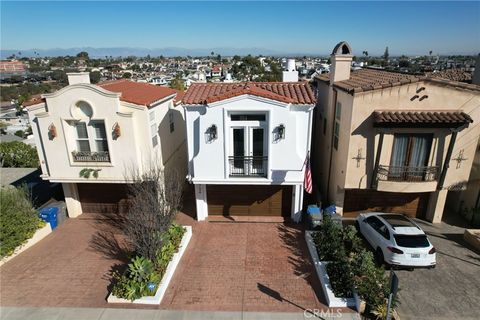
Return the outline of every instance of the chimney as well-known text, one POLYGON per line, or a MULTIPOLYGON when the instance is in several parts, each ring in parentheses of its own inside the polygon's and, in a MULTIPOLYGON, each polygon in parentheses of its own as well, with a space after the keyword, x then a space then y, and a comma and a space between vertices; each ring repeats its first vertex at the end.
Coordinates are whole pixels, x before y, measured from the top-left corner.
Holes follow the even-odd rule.
POLYGON ((90 81, 89 72, 78 72, 76 73, 67 73, 69 86, 70 85, 72 85, 82 83, 90 84, 90 81))
POLYGON ((287 70, 283 72, 282 82, 298 82, 298 71, 296 71, 295 60, 296 59, 288 59, 287 62, 287 70))
POLYGON ((350 78, 350 74, 352 59, 353 57, 351 48, 347 42, 343 41, 336 45, 332 52, 331 56, 330 77, 330 82, 331 84, 338 81, 346 80, 350 78))
POLYGON ((475 68, 472 78, 472 84, 480 85, 480 54, 478 54, 476 59, 475 68))

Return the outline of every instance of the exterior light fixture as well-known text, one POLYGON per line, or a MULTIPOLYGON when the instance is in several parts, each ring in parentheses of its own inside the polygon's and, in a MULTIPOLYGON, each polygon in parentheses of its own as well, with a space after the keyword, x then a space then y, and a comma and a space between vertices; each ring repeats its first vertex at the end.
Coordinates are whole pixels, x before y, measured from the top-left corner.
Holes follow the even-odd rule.
POLYGON ((49 139, 52 140, 56 137, 57 137, 57 131, 55 125, 52 123, 51 123, 48 128, 48 131, 49 139))
POLYGON ((113 138, 115 140, 119 137, 121 136, 121 129, 117 121, 113 126, 112 128, 113 138))
POLYGON ((208 129, 207 134, 208 132, 208 139, 209 141, 213 141, 213 140, 217 139, 217 126, 214 124, 212 124, 208 129))
POLYGON ((284 139, 285 139, 285 125, 281 124, 277 127, 277 140, 284 139))

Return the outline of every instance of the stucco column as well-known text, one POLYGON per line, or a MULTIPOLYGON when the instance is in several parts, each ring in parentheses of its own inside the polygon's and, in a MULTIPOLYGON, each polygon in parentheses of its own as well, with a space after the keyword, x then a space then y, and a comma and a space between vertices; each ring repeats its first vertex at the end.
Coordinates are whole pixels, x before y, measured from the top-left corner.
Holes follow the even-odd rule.
POLYGON ((70 218, 74 218, 82 214, 83 213, 81 205, 79 198, 78 187, 77 189, 77 184, 73 183, 62 183, 62 186, 65 198, 66 208, 67 206, 68 215, 70 218))
POLYGON ((291 218, 294 222, 298 222, 297 223, 301 221, 303 205, 303 184, 298 184, 300 185, 294 185, 292 188, 292 205, 291 218))
POLYGON ((195 190, 196 206, 197 220, 200 221, 204 221, 208 216, 208 209, 207 196, 206 185, 202 184, 195 184, 195 190))
POLYGON ((445 206, 446 198, 447 198, 448 190, 444 189, 440 190, 434 192, 430 194, 429 201, 427 209, 426 218, 429 221, 433 223, 439 223, 441 222, 445 206))

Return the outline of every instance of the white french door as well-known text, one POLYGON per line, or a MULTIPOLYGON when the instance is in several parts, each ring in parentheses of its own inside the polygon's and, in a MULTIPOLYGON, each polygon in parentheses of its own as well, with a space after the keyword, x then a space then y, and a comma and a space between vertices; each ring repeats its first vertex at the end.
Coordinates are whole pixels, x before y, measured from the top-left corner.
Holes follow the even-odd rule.
POLYGON ((266 137, 266 131, 264 127, 256 125, 257 126, 235 126, 231 127, 230 159, 230 175, 235 176, 262 176, 266 175, 267 158, 266 137))

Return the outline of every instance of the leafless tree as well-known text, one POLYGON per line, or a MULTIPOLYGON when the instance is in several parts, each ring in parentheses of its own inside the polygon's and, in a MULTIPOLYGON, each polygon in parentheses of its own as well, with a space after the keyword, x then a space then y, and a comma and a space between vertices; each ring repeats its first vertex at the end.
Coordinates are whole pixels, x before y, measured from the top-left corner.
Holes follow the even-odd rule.
POLYGON ((183 182, 176 171, 171 171, 165 172, 158 164, 153 164, 141 172, 137 169, 131 169, 126 177, 128 182, 129 203, 128 208, 125 213, 123 228, 126 236, 130 242, 136 254, 152 260, 156 257, 157 253, 162 247, 164 243, 166 233, 171 225, 176 214, 180 207, 182 202, 183 182))

